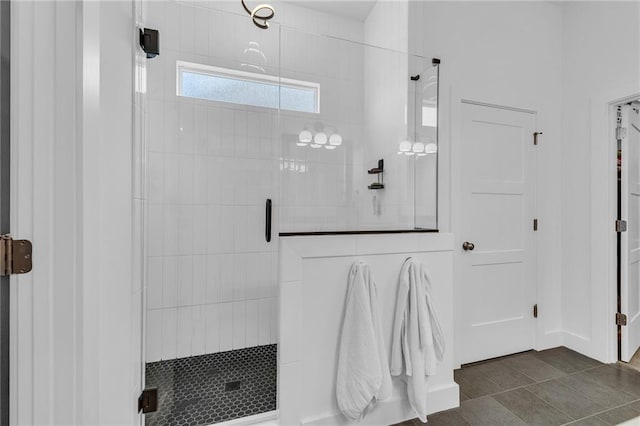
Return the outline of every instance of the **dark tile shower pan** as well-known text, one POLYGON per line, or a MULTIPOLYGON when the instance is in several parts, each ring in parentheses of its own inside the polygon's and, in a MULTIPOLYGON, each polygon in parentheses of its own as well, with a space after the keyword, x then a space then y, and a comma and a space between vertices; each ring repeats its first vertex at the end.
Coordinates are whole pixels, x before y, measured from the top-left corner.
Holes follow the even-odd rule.
POLYGON ((212 424, 272 411, 276 409, 277 381, 277 345, 274 344, 211 354, 156 362, 146 364, 146 387, 158 387, 158 411, 146 414, 145 421, 146 426, 161 426, 168 425, 191 426, 212 424))

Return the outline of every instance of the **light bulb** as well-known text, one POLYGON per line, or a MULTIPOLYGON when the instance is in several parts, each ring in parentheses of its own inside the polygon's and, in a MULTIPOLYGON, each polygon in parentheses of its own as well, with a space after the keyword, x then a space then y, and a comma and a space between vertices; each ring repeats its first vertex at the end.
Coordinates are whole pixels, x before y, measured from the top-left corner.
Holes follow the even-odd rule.
POLYGON ((329 137, 329 144, 333 146, 340 146, 342 143, 342 136, 336 132, 329 137))
POLYGON ((411 141, 405 140, 399 143, 399 151, 404 152, 406 152, 411 151, 412 147, 411 141))
POLYGON ((303 144, 305 144, 311 142, 313 137, 310 131, 306 130, 302 130, 299 134, 299 142, 303 144))
POLYGON ((437 145, 434 143, 431 143, 427 144, 424 150, 426 154, 432 154, 437 152, 437 145))
POLYGON ((322 145, 326 144, 328 139, 326 133, 322 132, 318 132, 314 137, 314 143, 317 144, 322 145))
POLYGON ((413 145, 412 150, 413 152, 418 153, 423 153, 425 148, 425 147, 424 143, 420 142, 417 142, 413 145))

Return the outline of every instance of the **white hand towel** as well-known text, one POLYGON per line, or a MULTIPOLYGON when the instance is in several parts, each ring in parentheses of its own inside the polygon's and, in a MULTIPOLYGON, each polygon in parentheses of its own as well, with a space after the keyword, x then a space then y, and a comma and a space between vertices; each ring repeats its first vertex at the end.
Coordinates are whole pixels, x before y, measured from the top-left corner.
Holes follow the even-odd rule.
POLYGON ((426 422, 427 408, 427 377, 435 374, 438 362, 442 360, 444 349, 444 338, 433 304, 433 296, 430 282, 426 270, 422 265, 418 265, 411 259, 407 259, 402 267, 398 284, 398 291, 392 341, 391 364, 391 375, 400 376, 407 382, 407 391, 410 404, 422 422, 426 422))
POLYGON ((378 400, 383 400, 391 396, 392 386, 379 315, 376 288, 368 266, 362 263, 355 263, 349 273, 348 288, 342 332, 340 341, 336 389, 337 403, 342 413, 350 420, 361 419, 368 408, 378 400))

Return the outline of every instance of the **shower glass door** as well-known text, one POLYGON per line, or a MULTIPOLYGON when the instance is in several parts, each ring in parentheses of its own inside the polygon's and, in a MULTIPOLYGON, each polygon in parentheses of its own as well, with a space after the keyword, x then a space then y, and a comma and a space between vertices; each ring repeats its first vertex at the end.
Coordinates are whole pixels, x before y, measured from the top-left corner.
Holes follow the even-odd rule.
MULTIPOLYGON (((146 388, 158 388, 158 410, 144 415, 146 425, 206 425, 270 412, 276 410, 277 298, 277 221, 272 221, 270 243, 267 239, 267 199, 277 205, 280 146, 276 133, 280 100, 279 51, 280 27, 272 23, 267 31, 256 28, 247 16, 206 8, 207 3, 144 2, 143 7, 143 26, 160 30, 160 56, 146 60, 146 90, 143 103, 145 127, 145 277, 145 320, 144 379, 146 388)), ((307 101, 313 88, 289 80, 290 93, 307 101)))

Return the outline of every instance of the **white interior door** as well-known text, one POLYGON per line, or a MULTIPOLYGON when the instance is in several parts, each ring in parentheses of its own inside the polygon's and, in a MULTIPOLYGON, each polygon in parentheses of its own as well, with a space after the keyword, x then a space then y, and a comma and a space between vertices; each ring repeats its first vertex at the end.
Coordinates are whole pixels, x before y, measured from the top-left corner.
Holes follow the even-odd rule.
POLYGON ((534 345, 533 308, 536 292, 533 219, 534 219, 534 154, 533 135, 536 117, 532 112, 467 103, 463 103, 462 154, 462 202, 460 246, 463 267, 460 292, 461 317, 458 359, 462 364, 532 349, 534 345), (467 249, 463 249, 463 242, 468 242, 467 249))
POLYGON ((627 326, 622 326, 621 359, 626 362, 630 361, 636 351, 640 346, 640 116, 639 112, 640 103, 630 106, 623 106, 622 111, 622 126, 628 128, 627 137, 622 137, 621 215, 627 222, 627 232, 621 232, 621 312, 627 316, 627 326))

